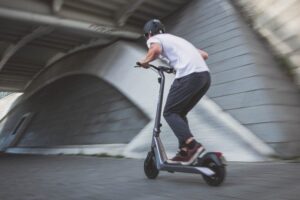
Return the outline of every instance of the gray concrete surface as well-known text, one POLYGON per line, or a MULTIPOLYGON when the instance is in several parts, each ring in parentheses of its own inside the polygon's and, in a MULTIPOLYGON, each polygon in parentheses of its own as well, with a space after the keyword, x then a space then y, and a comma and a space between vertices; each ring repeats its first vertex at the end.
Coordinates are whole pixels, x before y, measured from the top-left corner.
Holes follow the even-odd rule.
MULTIPOLYGON (((148 149, 154 122, 158 92, 157 74, 150 70, 146 70, 133 68, 134 61, 144 56, 144 48, 129 42, 119 41, 104 49, 91 49, 76 53, 56 63, 34 80, 24 94, 15 104, 15 109, 8 115, 7 120, 0 122, 0 148, 10 146, 7 151, 15 153, 26 153, 30 152, 51 154, 55 152, 54 148, 65 146, 65 151, 60 153, 70 153, 70 145, 94 145, 109 143, 130 143, 124 155, 128 157, 144 157, 148 149), (17 134, 11 134, 23 117, 28 112, 34 115, 30 123, 23 123, 17 134), (142 128, 145 121, 135 111, 142 110, 150 121, 139 133, 138 128, 142 128), (129 141, 136 133, 138 138, 129 141), (16 141, 14 146, 10 145, 12 141, 16 141), (108 109, 115 112, 106 112, 108 109), (133 103, 127 102, 127 99, 133 103)), ((241 137, 240 130, 234 129, 225 121, 219 117, 225 114, 219 109, 212 109, 208 104, 214 103, 207 98, 203 98, 188 117, 192 132, 199 141, 210 151, 223 151, 230 161, 260 161, 266 159, 256 151, 258 144, 254 141, 246 141, 241 137)), ((177 150, 177 139, 162 117, 163 129, 162 137, 167 149, 172 156, 177 150)), ((174 75, 166 75, 165 97, 174 78, 174 75)), ((111 153, 114 149, 108 149, 107 153, 111 153)), ((235 122, 240 125, 240 121, 235 122)))
POLYGON ((300 93, 296 86, 279 67, 270 51, 254 33, 244 20, 237 9, 233 6, 231 1, 227 0, 194 0, 163 20, 166 26, 167 32, 183 37, 192 42, 195 46, 208 52, 209 56, 207 62, 212 74, 212 83, 211 87, 208 91, 207 95, 223 109, 274 149, 281 157, 295 157, 299 156, 300 149, 299 140, 300 135, 294 130, 299 130, 300 126, 299 120, 300 118, 300 93))
POLYGON ((295 82, 296 82, 300 88, 300 61, 299 52, 300 40, 299 29, 295 29, 295 24, 300 24, 300 17, 298 12, 300 5, 299 1, 273 1, 247 0, 243 1, 235 0, 233 2, 239 5, 246 16, 250 18, 252 21, 254 29, 259 32, 259 34, 266 38, 271 46, 282 56, 290 61, 293 66, 285 66, 293 73, 295 82))
POLYGON ((1 91, 0 93, 0 120, 7 114, 10 109, 11 106, 16 99, 21 95, 23 94, 21 93, 11 93, 6 96, 4 96, 5 94, 5 92, 2 92, 3 98, 1 95, 1 91))
POLYGON ((105 81, 101 80, 94 76, 86 75, 74 75, 65 77, 39 91, 25 101, 22 105, 15 108, 14 112, 9 114, 0 137, 0 149, 8 146, 29 147, 55 146, 62 145, 78 145, 128 143, 147 124, 149 120, 145 114, 116 89, 105 81), (25 126, 24 115, 33 115, 25 126))
POLYGON ((201 200, 201 199, 218 200, 238 199, 243 200, 251 199, 266 200, 299 200, 300 188, 299 182, 300 178, 300 163, 284 162, 280 161, 276 162, 246 163, 230 162, 228 166, 228 175, 226 181, 222 186, 217 188, 208 186, 199 175, 181 174, 171 174, 162 172, 156 180, 149 180, 144 176, 143 169, 143 160, 74 156, 31 156, 9 155, 0 155, 0 199, 7 200, 42 200, 46 199, 65 200, 69 199, 76 200, 90 199, 95 200, 122 200, 127 199, 131 200, 135 199, 152 200, 190 199, 201 200))

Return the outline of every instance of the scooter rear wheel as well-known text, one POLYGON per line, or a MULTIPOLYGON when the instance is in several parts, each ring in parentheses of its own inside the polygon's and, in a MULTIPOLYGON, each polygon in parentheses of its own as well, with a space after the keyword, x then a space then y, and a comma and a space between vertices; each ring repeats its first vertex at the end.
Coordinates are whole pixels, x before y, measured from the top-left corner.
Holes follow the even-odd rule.
POLYGON ((203 167, 206 167, 210 169, 215 172, 215 174, 211 176, 203 175, 203 177, 207 184, 213 186, 218 186, 224 181, 226 174, 226 170, 224 165, 220 166, 219 166, 211 159, 207 159, 209 160, 205 161, 203 167))
POLYGON ((154 179, 158 176, 159 172, 159 171, 156 166, 155 157, 154 153, 151 151, 149 151, 147 156, 144 162, 144 171, 146 176, 150 179, 154 179))

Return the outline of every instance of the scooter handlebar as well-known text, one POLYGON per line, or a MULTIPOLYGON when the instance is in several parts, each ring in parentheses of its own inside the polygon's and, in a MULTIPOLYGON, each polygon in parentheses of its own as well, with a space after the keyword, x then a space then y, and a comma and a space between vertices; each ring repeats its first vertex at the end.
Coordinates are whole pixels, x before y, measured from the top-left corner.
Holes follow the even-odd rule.
POLYGON ((140 67, 141 67, 141 63, 140 62, 136 62, 136 65, 134 66, 135 68, 140 67))
MULTIPOLYGON (((162 71, 168 73, 173 73, 176 71, 172 68, 163 66, 158 66, 158 67, 151 64, 148 64, 148 66, 158 71, 162 71)), ((136 62, 136 66, 134 67, 142 67, 142 64, 140 62, 136 62)))
MULTIPOLYGON (((148 66, 157 70, 159 70, 159 68, 151 64, 148 64, 148 66)), ((134 67, 142 67, 142 64, 140 62, 136 62, 136 66, 134 67)))

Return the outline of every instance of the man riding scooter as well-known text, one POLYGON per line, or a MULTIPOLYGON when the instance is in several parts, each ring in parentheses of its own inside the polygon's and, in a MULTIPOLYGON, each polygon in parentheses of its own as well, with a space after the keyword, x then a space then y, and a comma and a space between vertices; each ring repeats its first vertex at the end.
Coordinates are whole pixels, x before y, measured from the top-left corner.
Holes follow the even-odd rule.
POLYGON ((176 71, 175 79, 170 89, 164 109, 163 116, 175 134, 178 139, 179 145, 179 151, 175 156, 166 161, 171 164, 176 164, 189 165, 194 162, 197 158, 205 149, 200 143, 196 141, 190 130, 187 117, 188 112, 195 106, 208 90, 211 80, 209 70, 204 60, 208 59, 208 54, 204 51, 198 49, 185 39, 171 34, 165 33, 164 25, 157 19, 152 19, 145 24, 144 29, 144 34, 147 40, 147 45, 149 49, 144 59, 139 62, 142 67, 149 68, 149 63, 155 59, 160 58, 168 61, 169 66, 176 71))

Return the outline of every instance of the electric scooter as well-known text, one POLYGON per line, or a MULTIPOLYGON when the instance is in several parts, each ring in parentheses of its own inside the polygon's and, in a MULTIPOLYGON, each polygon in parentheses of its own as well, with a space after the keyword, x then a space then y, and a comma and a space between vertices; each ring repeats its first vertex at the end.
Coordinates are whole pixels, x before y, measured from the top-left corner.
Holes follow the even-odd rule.
MULTIPOLYGON (((172 173, 177 172, 188 173, 201 174, 208 185, 213 186, 218 186, 224 181, 226 174, 226 161, 224 157, 221 152, 210 152, 200 155, 193 163, 189 165, 175 164, 171 164, 167 162, 168 159, 164 147, 160 138, 161 119, 161 115, 163 98, 164 90, 165 78, 164 73, 174 73, 173 69, 168 67, 160 66, 157 67, 149 64, 149 68, 150 67, 159 74, 158 81, 160 85, 159 93, 159 97, 157 107, 154 127, 153 132, 151 148, 144 162, 144 171, 146 176, 150 179, 155 179, 158 175, 160 171, 166 171, 172 173)), ((141 67, 141 64, 137 62, 135 67, 141 67)))

